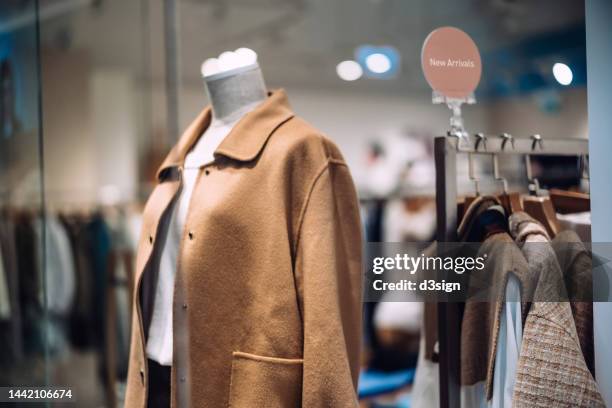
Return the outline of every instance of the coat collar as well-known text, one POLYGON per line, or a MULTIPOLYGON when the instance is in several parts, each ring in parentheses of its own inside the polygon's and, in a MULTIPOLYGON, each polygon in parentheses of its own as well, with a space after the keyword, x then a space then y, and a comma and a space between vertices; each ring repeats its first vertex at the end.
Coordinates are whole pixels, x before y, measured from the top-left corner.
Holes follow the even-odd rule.
MULTIPOLYGON (((285 91, 281 89, 269 93, 267 99, 242 118, 238 122, 214 152, 215 157, 221 155, 239 161, 246 162, 255 159, 262 149, 270 135, 282 124, 295 115, 291 112, 285 91)), ((211 107, 207 106, 184 132, 179 141, 170 152, 158 170, 157 177, 161 178, 163 172, 169 168, 182 166, 187 154, 210 124, 212 116, 211 107)))

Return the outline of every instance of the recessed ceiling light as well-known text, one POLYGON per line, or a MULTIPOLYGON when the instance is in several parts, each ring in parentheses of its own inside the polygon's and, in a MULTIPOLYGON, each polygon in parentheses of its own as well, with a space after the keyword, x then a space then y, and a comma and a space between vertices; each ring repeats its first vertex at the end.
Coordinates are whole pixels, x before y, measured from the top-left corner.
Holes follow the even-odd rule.
POLYGON ((362 76, 363 72, 362 68, 358 62, 351 60, 347 60, 339 63, 336 68, 337 75, 342 79, 346 81, 353 81, 358 79, 362 76))
POLYGON ((379 74, 383 74, 391 69, 391 61, 387 55, 380 53, 374 53, 366 57, 366 65, 369 70, 374 73, 379 74))
POLYGON ((558 83, 565 86, 570 85, 573 79, 573 74, 571 68, 567 65, 563 63, 555 63, 552 70, 554 76, 558 83))

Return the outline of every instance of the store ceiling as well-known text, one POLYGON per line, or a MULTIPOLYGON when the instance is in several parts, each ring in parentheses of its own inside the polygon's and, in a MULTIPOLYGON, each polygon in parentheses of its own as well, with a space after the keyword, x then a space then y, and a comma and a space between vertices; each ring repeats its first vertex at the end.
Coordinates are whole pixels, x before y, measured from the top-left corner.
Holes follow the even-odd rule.
MULTIPOLYGON (((186 83, 199 83, 199 67, 203 59, 243 46, 256 50, 267 79, 273 86, 297 86, 370 92, 387 92, 426 91, 427 87, 420 70, 420 48, 425 37, 434 28, 445 25, 453 25, 465 30, 475 39, 485 59, 485 80, 489 81, 486 62, 489 55, 497 56, 501 53, 513 60, 525 56, 531 39, 544 39, 544 46, 530 56, 519 59, 520 63, 502 75, 517 77, 533 70, 536 63, 549 54, 551 58, 583 58, 584 51, 576 50, 581 41, 580 27, 584 25, 584 1, 575 0, 255 0, 180 0, 179 5, 181 80, 186 83), (401 74, 394 80, 360 80, 348 83, 338 79, 335 69, 337 63, 353 57, 355 47, 362 44, 389 45, 398 48, 402 59, 401 74), (552 41, 556 46, 545 46, 552 41), (567 33, 573 33, 569 41, 567 33)), ((89 48, 95 64, 130 67, 138 73, 148 66, 146 60, 163 57, 162 19, 158 16, 163 1, 81 0, 41 0, 41 8, 73 5, 62 14, 50 15, 43 24, 43 39, 46 44, 67 48, 89 48), (149 27, 142 25, 147 11, 152 18, 149 27), (150 37, 145 37, 146 29, 153 33, 150 37)), ((153 64, 153 77, 163 79, 163 64, 153 64)), ((9 0, 7 4, 16 7, 29 1, 9 0)))
POLYGON ((507 0, 466 0, 462 1, 434 0, 309 0, 277 1, 273 0, 217 1, 208 2, 192 0, 181 3, 181 37, 183 72, 186 77, 197 75, 199 62, 204 58, 244 45, 257 50, 268 77, 279 83, 297 83, 305 86, 356 87, 366 90, 410 90, 427 88, 420 70, 420 51, 422 43, 429 32, 438 26, 453 25, 461 28, 472 35, 484 55, 511 46, 528 38, 552 32, 561 32, 585 21, 582 1, 568 0, 513 1, 507 0), (338 62, 353 57, 355 47, 362 44, 391 45, 399 50, 403 60, 401 74, 397 81, 361 80, 345 84, 336 77, 335 67, 338 62))

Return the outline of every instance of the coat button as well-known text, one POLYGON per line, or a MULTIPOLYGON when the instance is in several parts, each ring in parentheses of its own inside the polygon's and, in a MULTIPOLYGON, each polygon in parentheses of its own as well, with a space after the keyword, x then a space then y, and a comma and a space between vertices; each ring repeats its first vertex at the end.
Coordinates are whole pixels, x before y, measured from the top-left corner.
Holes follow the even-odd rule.
POLYGON ((189 231, 188 234, 189 239, 192 240, 193 240, 193 236, 194 236, 192 231, 189 231))
POLYGON ((183 309, 187 309, 187 304, 185 303, 183 303, 182 306, 183 309))
POLYGON ((186 380, 186 379, 183 375, 181 378, 180 376, 180 381, 183 382, 187 381, 186 380))

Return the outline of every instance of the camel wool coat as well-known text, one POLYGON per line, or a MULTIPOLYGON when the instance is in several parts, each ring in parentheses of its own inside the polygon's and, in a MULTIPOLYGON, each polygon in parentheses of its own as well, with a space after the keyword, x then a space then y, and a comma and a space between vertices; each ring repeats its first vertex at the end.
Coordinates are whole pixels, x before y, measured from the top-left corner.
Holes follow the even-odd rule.
MULTIPOLYGON (((361 230, 357 196, 347 165, 336 146, 290 110, 285 93, 281 90, 271 93, 265 101, 240 120, 216 150, 214 162, 202 168, 195 185, 179 251, 173 302, 174 334, 171 397, 173 407, 251 408, 264 407, 355 407, 361 335, 361 230)), ((142 233, 138 248, 131 344, 126 401, 127 408, 145 407, 149 390, 145 346, 152 309, 156 270, 151 266, 162 221, 180 191, 182 166, 187 153, 210 123, 212 111, 208 107, 192 123, 158 170, 158 182, 144 209, 142 233)))

